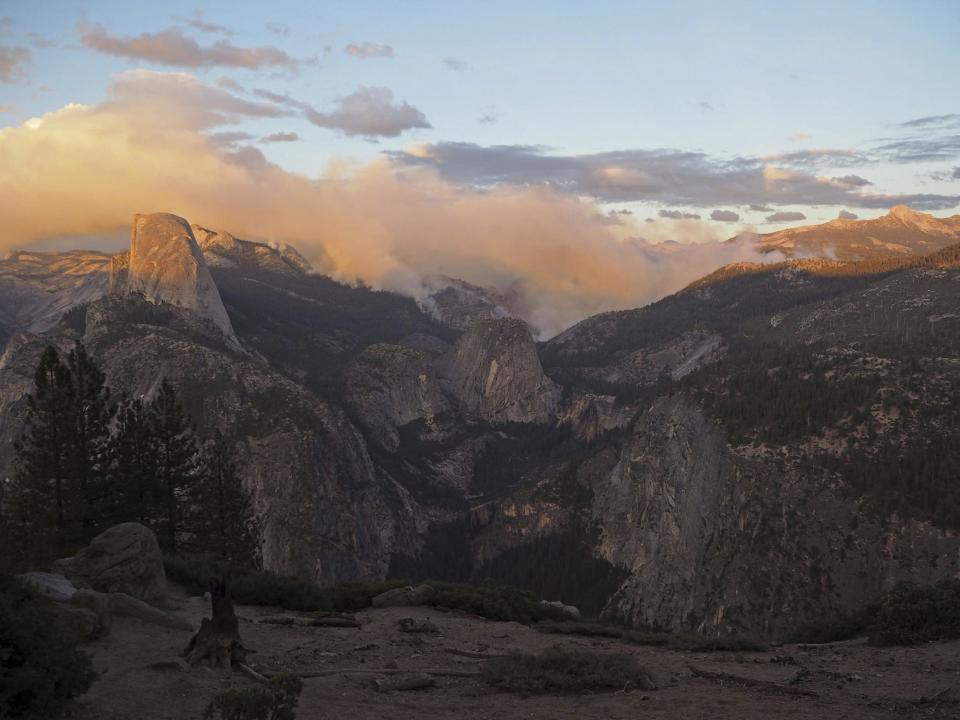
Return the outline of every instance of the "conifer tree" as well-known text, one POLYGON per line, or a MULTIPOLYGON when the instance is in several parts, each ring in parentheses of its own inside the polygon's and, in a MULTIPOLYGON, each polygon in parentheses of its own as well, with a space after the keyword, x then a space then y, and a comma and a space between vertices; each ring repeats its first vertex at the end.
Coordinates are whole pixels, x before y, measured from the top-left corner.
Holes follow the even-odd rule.
POLYGON ((110 442, 110 426, 116 410, 103 373, 78 339, 68 355, 66 364, 69 375, 71 392, 69 411, 70 428, 68 434, 67 474, 75 490, 75 509, 80 525, 80 541, 85 543, 108 526, 115 517, 116 492, 109 484, 110 442))
POLYGON ((197 476, 197 450, 192 427, 178 401, 174 387, 164 378, 149 410, 152 435, 156 444, 156 476, 159 493, 160 520, 158 529, 161 546, 169 552, 176 554, 179 536, 183 529, 183 515, 184 505, 190 486, 197 476))
POLYGON ((111 445, 113 485, 118 491, 119 514, 123 520, 133 520, 152 528, 156 528, 161 513, 159 505, 160 491, 158 476, 157 444, 154 436, 150 410, 141 398, 123 397, 119 406, 115 431, 111 445))
POLYGON ((204 446, 198 477, 189 496, 191 545, 195 552, 214 555, 229 568, 256 567, 259 563, 260 527, 255 517, 250 500, 243 488, 231 447, 220 432, 204 446))
POLYGON ((8 492, 10 531, 17 542, 17 550, 26 554, 35 561, 41 562, 66 554, 72 538, 76 536, 75 518, 72 514, 73 496, 68 470, 70 463, 72 425, 70 421, 72 394, 69 372, 54 347, 48 346, 42 355, 34 377, 34 392, 28 396, 25 434, 15 445, 17 461, 14 481, 8 492))

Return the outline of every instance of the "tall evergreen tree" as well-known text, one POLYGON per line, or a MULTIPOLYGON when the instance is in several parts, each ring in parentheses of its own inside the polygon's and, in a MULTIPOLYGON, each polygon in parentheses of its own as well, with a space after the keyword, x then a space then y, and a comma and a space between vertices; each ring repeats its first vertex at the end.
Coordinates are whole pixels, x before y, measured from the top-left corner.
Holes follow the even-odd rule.
POLYGON ((191 484, 197 476, 197 449, 192 427, 178 401, 174 387, 165 378, 150 406, 151 431, 156 445, 156 477, 159 490, 160 520, 158 529, 161 546, 172 554, 177 552, 179 535, 183 530, 183 513, 185 501, 191 484))
POLYGON ((115 516, 116 491, 110 485, 110 428, 116 409, 103 373, 78 339, 68 355, 66 363, 70 379, 71 393, 70 420, 71 426, 68 438, 67 473, 75 487, 81 534, 80 541, 86 542, 107 527, 115 516))
POLYGON ((118 508, 120 517, 125 520, 134 520, 155 529, 160 515, 159 503, 160 489, 158 477, 157 444, 153 434, 150 409, 140 398, 123 397, 119 406, 115 431, 111 445, 113 486, 118 490, 118 508))
POLYGON ((10 531, 17 540, 17 551, 26 553, 32 561, 42 562, 66 553, 77 533, 73 513, 73 491, 68 473, 70 465, 72 424, 70 420, 72 404, 72 391, 69 372, 54 347, 48 346, 42 355, 34 377, 34 392, 28 396, 25 434, 15 445, 17 460, 14 482, 8 493, 10 531))
POLYGON ((189 496, 191 549, 196 552, 214 555, 231 568, 258 566, 259 562, 260 528, 254 514, 250 500, 243 488, 231 447, 218 431, 203 449, 199 474, 189 496))

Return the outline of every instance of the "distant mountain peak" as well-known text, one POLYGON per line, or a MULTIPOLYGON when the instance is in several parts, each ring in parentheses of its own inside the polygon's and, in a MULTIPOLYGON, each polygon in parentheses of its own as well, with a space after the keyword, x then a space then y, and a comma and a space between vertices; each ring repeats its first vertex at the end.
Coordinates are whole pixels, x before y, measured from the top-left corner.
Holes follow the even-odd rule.
POLYGON ((238 345, 232 326, 201 249, 188 222, 182 218, 166 212, 134 215, 132 239, 129 252, 113 258, 111 285, 114 292, 138 292, 152 303, 166 303, 186 309, 208 320, 218 327, 232 344, 238 345))
POLYGON ((888 215, 891 217, 902 220, 915 220, 919 218, 930 219, 935 219, 932 215, 916 211, 904 204, 899 204, 894 206, 889 210, 888 215))

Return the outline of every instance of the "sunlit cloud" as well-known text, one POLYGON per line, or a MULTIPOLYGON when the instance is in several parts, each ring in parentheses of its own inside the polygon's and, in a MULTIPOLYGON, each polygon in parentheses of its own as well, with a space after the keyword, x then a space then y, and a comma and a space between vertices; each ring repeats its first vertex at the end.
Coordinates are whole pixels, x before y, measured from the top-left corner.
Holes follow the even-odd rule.
POLYGON ((170 28, 154 33, 144 33, 137 36, 112 35, 101 25, 81 27, 80 40, 85 47, 103 53, 152 62, 163 65, 186 68, 231 67, 254 69, 285 67, 289 69, 297 67, 298 62, 282 50, 269 46, 246 48, 237 46, 226 40, 221 40, 206 46, 187 36, 180 29, 170 28))
POLYGON ((344 50, 346 54, 359 59, 382 58, 394 58, 394 49, 389 45, 373 43, 374 42, 363 42, 361 43, 351 43, 345 46, 344 50))
POLYGON ((341 280, 363 282, 419 297, 428 290, 423 279, 440 273, 480 284, 514 289, 523 299, 524 317, 548 335, 598 311, 638 306, 674 291, 724 263, 759 258, 749 244, 712 242, 702 223, 671 222, 670 239, 704 241, 670 254, 642 239, 629 213, 610 225, 597 219, 608 215, 597 203, 544 187, 508 185, 483 190, 450 182, 431 167, 402 167, 386 158, 366 165, 331 164, 319 180, 284 170, 247 145, 223 143, 236 119, 289 111, 273 103, 247 101, 186 74, 138 71, 123 74, 112 83, 107 100, 95 106, 71 105, 18 126, 0 129, 0 214, 4 219, 3 248, 8 249, 47 238, 82 235, 95 238, 125 232, 134 212, 171 211, 208 227, 226 230, 243 237, 293 243, 321 270, 341 280))

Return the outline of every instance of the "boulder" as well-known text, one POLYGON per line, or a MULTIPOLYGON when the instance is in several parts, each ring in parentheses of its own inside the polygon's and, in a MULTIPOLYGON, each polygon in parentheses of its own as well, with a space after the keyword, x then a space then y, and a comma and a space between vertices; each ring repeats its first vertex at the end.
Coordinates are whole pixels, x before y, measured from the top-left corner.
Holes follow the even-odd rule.
POLYGON ((69 601, 70 605, 93 612, 97 619, 97 637, 108 635, 112 627, 113 611, 109 595, 91 590, 79 589, 69 601))
POLYGON ((576 619, 581 619, 581 614, 578 608, 574 606, 565 604, 561 601, 550 601, 542 600, 540 603, 541 605, 555 608, 563 612, 570 617, 576 619))
POLYGON ((44 572, 29 572, 18 576, 18 579, 36 589, 43 595, 57 602, 66 602, 71 600, 77 592, 77 589, 71 581, 61 574, 44 572))
POLYGON ((79 587, 83 587, 106 593, 124 593, 138 599, 160 603, 164 599, 166 584, 161 554, 154 534, 141 524, 130 522, 112 527, 92 540, 90 544, 72 557, 57 561, 54 570, 64 575, 79 587))
POLYGON ((416 606, 428 604, 435 597, 435 589, 429 585, 420 585, 415 587, 411 586, 389 590, 376 596, 372 599, 372 606, 378 608, 416 606))
POLYGON ((96 614, 88 609, 63 603, 52 603, 51 605, 55 612, 60 626, 61 635, 71 643, 83 643, 91 641, 100 637, 100 625, 96 614))

